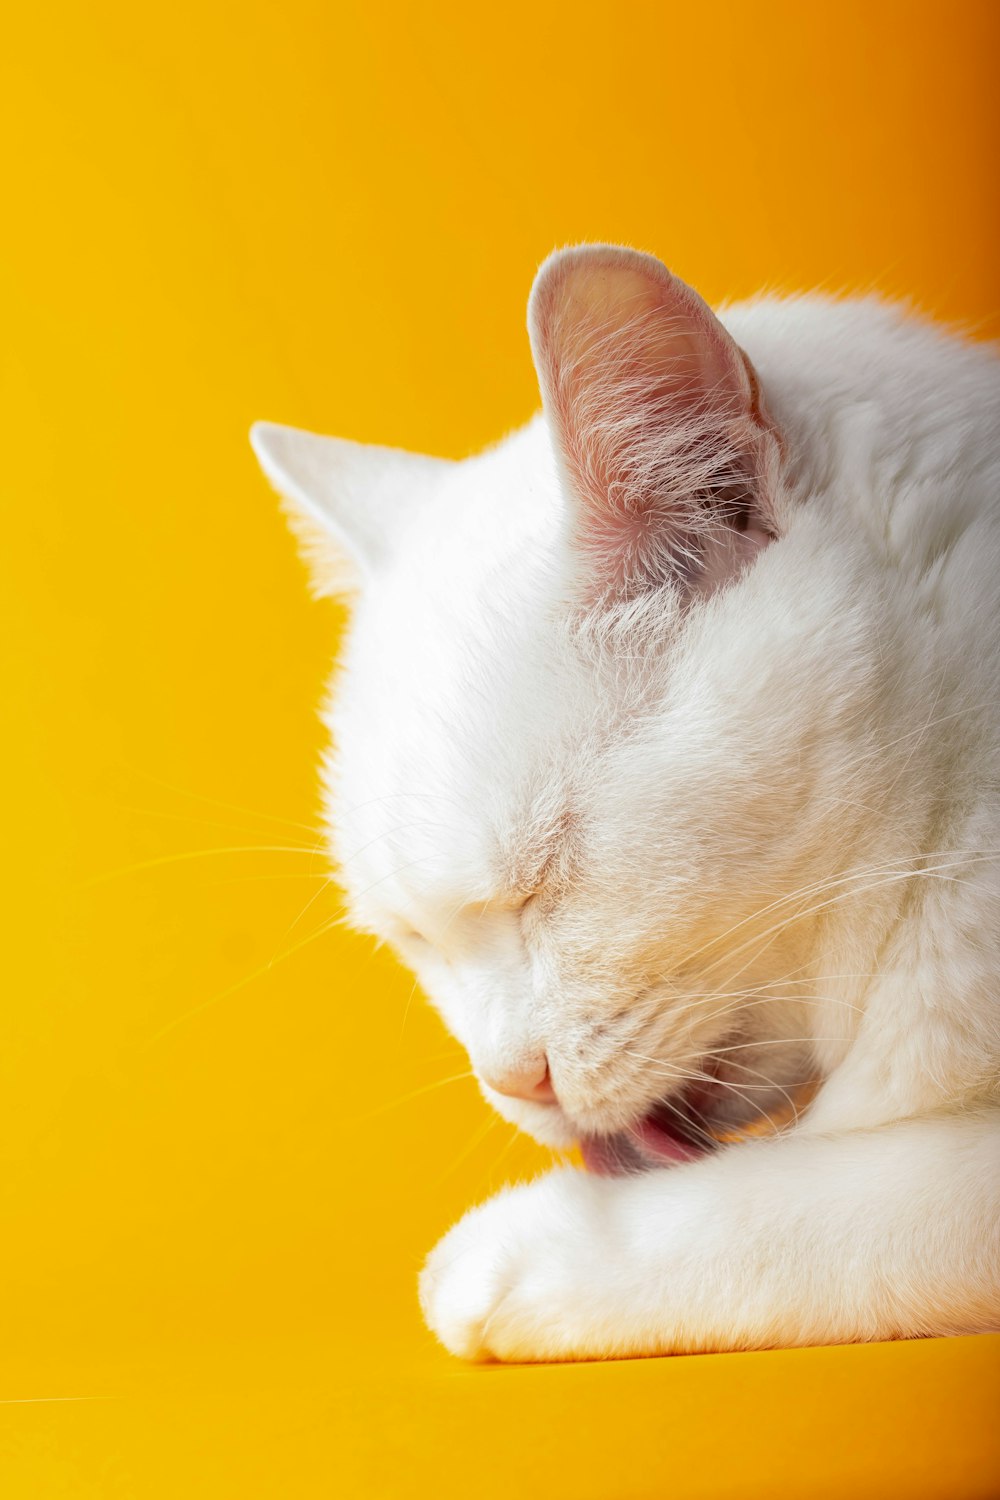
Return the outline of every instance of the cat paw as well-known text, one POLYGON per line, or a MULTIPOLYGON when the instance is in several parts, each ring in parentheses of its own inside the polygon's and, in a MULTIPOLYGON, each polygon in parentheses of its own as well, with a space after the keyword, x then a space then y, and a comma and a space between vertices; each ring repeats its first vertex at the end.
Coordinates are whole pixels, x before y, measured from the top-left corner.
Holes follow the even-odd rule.
POLYGON ((595 1328, 595 1294, 601 1283, 600 1269, 594 1264, 594 1248, 601 1238, 594 1211, 602 1184, 569 1170, 552 1173, 526 1186, 509 1189, 466 1214, 432 1251, 420 1277, 420 1301, 428 1326, 451 1353, 470 1360, 533 1360, 581 1356, 602 1351, 600 1330, 595 1328))

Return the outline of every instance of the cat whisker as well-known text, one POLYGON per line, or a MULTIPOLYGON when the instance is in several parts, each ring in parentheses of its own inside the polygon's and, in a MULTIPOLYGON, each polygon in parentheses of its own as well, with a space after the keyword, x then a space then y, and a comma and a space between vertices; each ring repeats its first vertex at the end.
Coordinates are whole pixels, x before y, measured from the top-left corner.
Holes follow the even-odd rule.
POLYGON ((317 837, 318 831, 314 825, 249 808, 187 789, 171 783, 142 768, 131 766, 124 766, 127 771, 167 790, 199 802, 242 814, 255 820, 269 822, 286 827, 299 829, 317 837))
POLYGON ((491 1111, 484 1122, 471 1136, 465 1147, 446 1170, 431 1184, 432 1190, 437 1190, 462 1166, 497 1126, 501 1117, 491 1111))
POLYGON ((710 991, 703 993, 685 994, 682 1001, 671 1005, 671 1017, 677 1021, 692 1012, 709 1006, 716 1007, 720 1001, 728 1003, 712 1011, 712 1019, 718 1020, 744 1009, 751 1009, 757 1006, 786 1002, 799 1006, 835 1006, 859 1014, 863 1013, 862 1008, 840 997, 826 994, 803 996, 794 992, 786 994, 782 993, 761 994, 760 990, 769 986, 755 986, 742 990, 728 990, 710 991))
MULTIPOLYGON (((714 1147, 717 1143, 707 1130, 690 1119, 689 1114, 681 1110, 671 1099, 664 1097, 656 1101, 656 1108, 666 1108, 679 1119, 686 1129, 696 1134, 710 1147, 714 1147)), ((682 1083, 691 1080, 684 1072, 667 1068, 657 1069, 661 1076, 671 1081, 682 1083)), ((647 1062, 652 1062, 657 1060, 645 1058, 640 1053, 629 1053, 628 1055, 647 1062)))
POLYGON ((406 1025, 419 982, 415 977, 411 987, 404 1007, 397 1046, 397 1050, 401 1050, 402 1048, 406 1025))
MULTIPOLYGON (((737 1067, 767 1081, 760 1084, 738 1084, 718 1077, 700 1068, 687 1068, 663 1063, 661 1059, 630 1051, 629 1055, 652 1065, 652 1071, 659 1076, 681 1082, 699 1082, 725 1088, 733 1092, 746 1104, 753 1103, 745 1097, 749 1092, 767 1093, 780 1092, 797 1118, 798 1114, 793 1100, 787 1093, 786 1088, 758 1070, 743 1066, 730 1060, 728 1066, 737 1067)), ((790 1082, 789 1087, 803 1087, 816 1082, 815 1078, 790 1082)), ((664 1104, 669 1101, 657 1101, 664 1104)))
MULTIPOLYGON (((518 1139, 521 1133, 516 1126, 511 1126, 509 1131, 508 1138, 484 1175, 491 1183, 501 1164, 509 1154, 514 1144, 518 1139)), ((499 1121, 501 1117, 494 1117, 499 1121)))
POLYGON ((417 828, 430 828, 450 830, 447 825, 428 820, 412 819, 382 830, 362 845, 346 854, 338 862, 339 870, 345 871, 363 854, 385 839, 393 838, 417 828))
POLYGON ((268 961, 193 1007, 177 1016, 154 1032, 138 1049, 142 1053, 146 1053, 176 1030, 237 993, 255 980, 268 974, 280 963, 291 957, 338 925, 342 919, 342 913, 335 918, 326 921, 322 926, 279 954, 272 956, 268 961))
POLYGON ((336 887, 337 883, 336 876, 328 872, 321 871, 311 872, 296 872, 270 871, 243 875, 238 875, 214 878, 204 881, 203 885, 211 887, 226 886, 231 884, 262 881, 272 882, 288 880, 298 880, 321 881, 324 886, 336 887))
MULTIPOLYGON (((906 878, 910 875, 932 872, 914 870, 901 872, 897 869, 898 859, 842 876, 810 882, 776 899, 732 925, 722 933, 708 940, 684 958, 683 967, 687 968, 704 953, 724 943, 742 928, 752 924, 781 907, 791 905, 804 896, 815 896, 889 870, 893 878, 906 878)), ((967 853, 953 849, 918 853, 909 857, 913 860, 959 857, 955 863, 962 863, 966 859, 987 859, 1000 854, 1000 850, 971 851, 967 853)), ((802 913, 796 913, 788 920, 797 920, 802 916, 815 914, 826 903, 822 903, 802 913)), ((780 932, 785 924, 778 924, 772 929, 768 929, 763 936, 767 936, 771 931, 780 932)), ((723 957, 729 958, 742 951, 743 944, 723 957)), ((851 890, 844 894, 861 894, 874 887, 866 887, 861 891, 851 890)), ((952 866, 944 865, 934 868, 945 869, 952 866)))
POLYGON ((346 820, 358 812, 394 800, 441 800, 461 811, 461 805, 457 800, 442 793, 423 791, 401 791, 397 792, 385 793, 358 802, 338 810, 340 817, 346 820))
MULTIPOLYGON (((792 1113, 793 1123, 798 1123, 799 1111, 796 1103, 785 1087, 758 1070, 728 1057, 727 1065, 766 1081, 759 1085, 745 1084, 738 1086, 734 1084, 726 1085, 738 1092, 740 1088, 745 1090, 770 1093, 776 1091, 781 1094, 792 1113)), ((789 1083, 788 1087, 799 1088, 815 1082, 814 1078, 789 1083)), ((720 1083, 727 1082, 716 1077, 713 1082, 720 1083)))
POLYGON ((346 1128, 351 1128, 367 1123, 393 1110, 450 1084, 476 1078, 474 1073, 471 1069, 416 1088, 401 1096, 386 1103, 367 1113, 344 1120, 340 1123, 346 1128))
MULTIPOLYGON (((120 804, 116 807, 119 812, 138 817, 197 825, 240 834, 245 837, 252 837, 258 834, 259 830, 250 826, 201 817, 196 814, 138 807, 120 804)), ((303 828, 315 835, 315 847, 318 853, 323 845, 323 835, 318 829, 309 829, 306 825, 294 824, 290 826, 303 828)))
POLYGON ((115 880, 154 869, 208 858, 247 854, 275 853, 280 854, 314 855, 317 851, 302 846, 292 845, 283 846, 259 844, 247 845, 222 846, 157 856, 95 876, 84 882, 79 888, 84 891, 96 888, 115 880))
POLYGON ((283 934, 279 945, 286 943, 301 921, 324 893, 334 882, 334 877, 330 874, 324 882, 314 893, 305 904, 283 934))
MULTIPOLYGON (((1000 851, 992 850, 980 855, 963 854, 959 857, 929 868, 900 870, 890 867, 889 873, 858 887, 853 885, 827 900, 823 900, 795 913, 748 939, 710 964, 702 972, 703 977, 738 955, 755 942, 763 942, 763 946, 754 951, 736 977, 752 964, 757 961, 778 936, 792 926, 844 901, 853 899, 889 885, 911 879, 940 877, 943 871, 995 858, 1000 851)), ((845 885, 852 881, 863 880, 873 871, 864 871, 831 882, 827 889, 845 885)), ((957 882, 956 877, 944 877, 957 882)), ((922 855, 914 858, 929 857, 922 855)))

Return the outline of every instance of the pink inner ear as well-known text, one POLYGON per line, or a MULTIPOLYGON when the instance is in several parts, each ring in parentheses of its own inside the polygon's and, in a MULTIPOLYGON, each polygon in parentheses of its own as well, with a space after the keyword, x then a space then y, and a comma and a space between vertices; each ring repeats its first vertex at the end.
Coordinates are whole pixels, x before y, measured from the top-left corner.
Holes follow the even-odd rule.
POLYGON ((557 253, 540 269, 529 304, 529 329, 544 402, 577 509, 575 542, 584 557, 589 600, 630 597, 673 580, 690 592, 710 592, 735 578, 776 534, 769 494, 779 450, 777 435, 762 406, 757 378, 748 360, 701 299, 654 258, 631 251, 598 246, 557 253))

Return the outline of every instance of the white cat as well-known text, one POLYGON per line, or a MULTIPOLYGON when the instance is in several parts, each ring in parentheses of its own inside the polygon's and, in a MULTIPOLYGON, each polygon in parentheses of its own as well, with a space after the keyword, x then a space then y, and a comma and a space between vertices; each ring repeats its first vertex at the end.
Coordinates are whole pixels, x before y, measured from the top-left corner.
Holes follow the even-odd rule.
POLYGON ((742 1348, 969 1332, 1000 1326, 1000 364, 994 354, 872 300, 764 299, 728 310, 721 321, 655 258, 597 245, 554 254, 538 272, 528 320, 545 413, 490 452, 458 464, 259 424, 253 446, 312 554, 317 592, 355 591, 353 623, 329 718, 335 747, 326 769, 332 839, 357 923, 394 943, 466 1048, 491 1104, 544 1143, 581 1143, 590 1172, 564 1168, 506 1191, 467 1214, 431 1254, 420 1283, 426 1320, 449 1349, 468 1358, 536 1359, 742 1348), (765 1138, 738 1137, 789 1098, 798 1111, 765 1138))

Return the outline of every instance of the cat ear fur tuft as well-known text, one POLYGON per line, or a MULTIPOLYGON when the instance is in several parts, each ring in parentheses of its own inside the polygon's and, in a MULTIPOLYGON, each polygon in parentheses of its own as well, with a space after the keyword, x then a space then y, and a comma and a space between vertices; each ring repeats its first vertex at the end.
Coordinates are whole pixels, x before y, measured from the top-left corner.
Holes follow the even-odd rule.
POLYGON ((250 430, 250 443, 263 471, 281 497, 286 516, 310 570, 314 595, 334 597, 359 591, 390 555, 398 535, 438 479, 452 467, 451 461, 322 435, 278 424, 257 421, 250 430))

